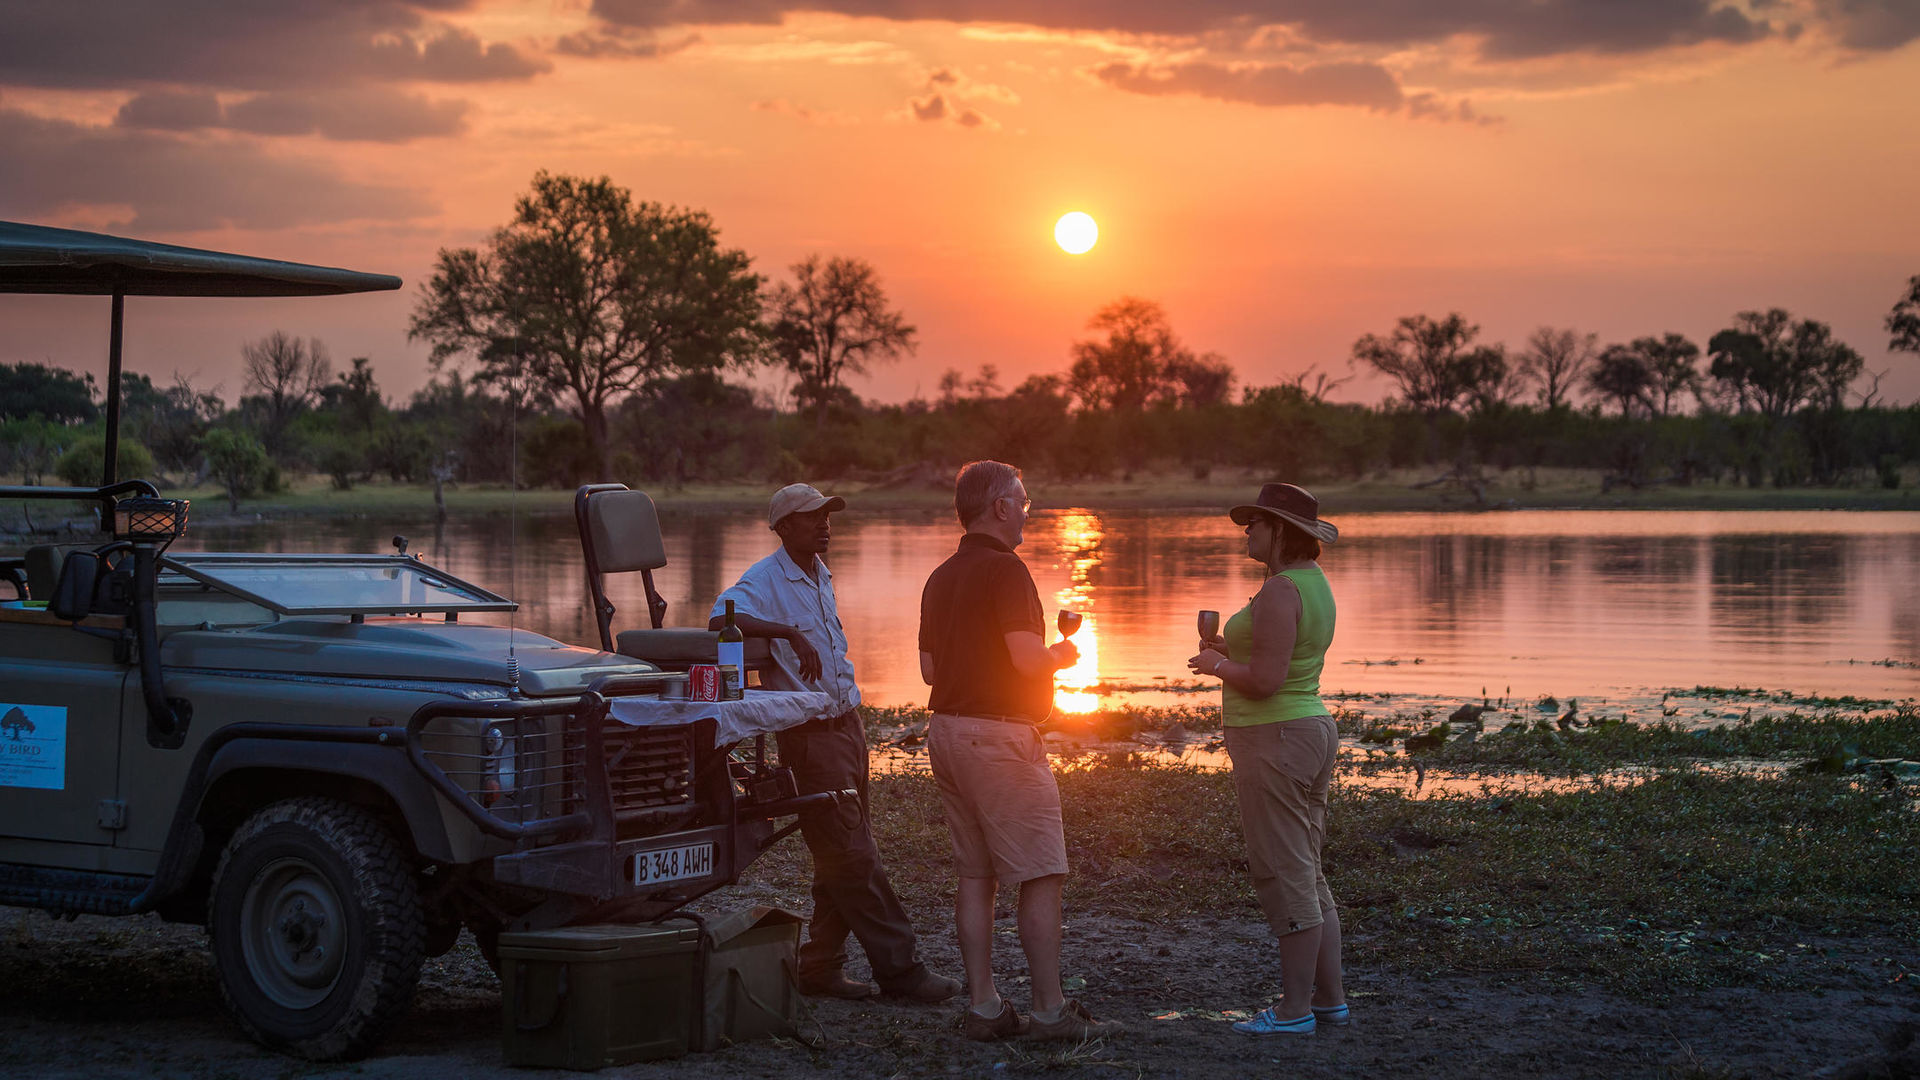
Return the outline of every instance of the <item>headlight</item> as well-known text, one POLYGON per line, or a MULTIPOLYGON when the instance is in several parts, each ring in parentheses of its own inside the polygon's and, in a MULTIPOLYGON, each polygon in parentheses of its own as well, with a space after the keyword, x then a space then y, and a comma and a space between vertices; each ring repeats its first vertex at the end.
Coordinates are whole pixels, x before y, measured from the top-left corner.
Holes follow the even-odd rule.
POLYGON ((491 806, 516 788, 517 781, 517 741, 498 725, 490 725, 484 732, 482 746, 485 757, 483 768, 482 805, 491 806))

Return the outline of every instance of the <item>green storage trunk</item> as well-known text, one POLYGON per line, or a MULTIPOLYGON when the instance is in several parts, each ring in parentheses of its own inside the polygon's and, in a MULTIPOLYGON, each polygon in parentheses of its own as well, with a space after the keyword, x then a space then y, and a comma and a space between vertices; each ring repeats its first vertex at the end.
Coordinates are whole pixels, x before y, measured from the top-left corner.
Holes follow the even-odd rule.
POLYGON ((693 1025, 701 931, 690 927, 609 925, 502 934, 498 946, 503 987, 503 1049, 511 1065, 591 1070, 611 1065, 681 1056, 689 1050, 693 1025))
POLYGON ((775 907, 755 906, 704 918, 705 936, 703 1015, 694 1043, 696 1049, 713 1050, 728 1042, 736 1043, 777 1035, 794 1035, 802 1002, 795 981, 795 959, 803 920, 797 915, 775 907))

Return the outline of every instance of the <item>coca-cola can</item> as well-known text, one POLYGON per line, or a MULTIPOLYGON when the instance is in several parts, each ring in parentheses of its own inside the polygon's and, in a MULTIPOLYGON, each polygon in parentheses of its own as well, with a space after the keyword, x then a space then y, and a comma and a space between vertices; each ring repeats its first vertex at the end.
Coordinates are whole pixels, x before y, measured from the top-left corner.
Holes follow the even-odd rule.
POLYGON ((719 666, 714 664, 695 664, 689 667, 688 690, 688 697, 693 700, 706 701, 720 701, 721 683, 719 666))

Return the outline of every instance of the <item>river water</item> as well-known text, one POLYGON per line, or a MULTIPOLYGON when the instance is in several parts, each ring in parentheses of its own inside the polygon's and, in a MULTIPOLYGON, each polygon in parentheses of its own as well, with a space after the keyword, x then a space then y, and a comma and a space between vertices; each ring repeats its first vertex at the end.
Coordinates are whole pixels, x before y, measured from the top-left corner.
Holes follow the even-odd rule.
MULTIPOLYGON (((1607 711, 1711 720, 1758 700, 1752 694, 1678 698, 1661 710, 1665 693, 1703 686, 1892 701, 1920 695, 1920 513, 1778 511, 1522 511, 1475 514, 1384 513, 1341 516, 1341 539, 1322 559, 1340 606, 1337 636, 1323 676, 1323 691, 1356 695, 1371 709, 1441 708, 1485 696, 1515 702, 1579 699, 1588 716, 1607 711)), ((1067 606, 1084 614, 1081 664, 1061 674, 1057 708, 1074 713, 1117 704, 1199 704, 1218 697, 1186 671, 1198 608, 1236 611, 1261 584, 1261 567, 1245 558, 1242 532, 1220 513, 1036 509, 1021 549, 1049 611, 1067 606)), ((597 634, 585 599, 579 547, 570 516, 457 518, 440 531, 418 521, 308 520, 192 530, 181 546, 229 550, 390 551, 389 536, 404 532, 431 564, 520 601, 516 624, 562 640, 590 644, 597 634)), ((926 574, 952 551, 959 533, 948 513, 836 514, 830 561, 857 676, 870 704, 924 704, 917 666, 918 599, 926 574)), ((668 566, 655 574, 673 625, 704 625, 712 598, 776 542, 755 514, 664 512, 668 566)), ((638 574, 609 577, 617 628, 640 625, 644 606, 638 574)))

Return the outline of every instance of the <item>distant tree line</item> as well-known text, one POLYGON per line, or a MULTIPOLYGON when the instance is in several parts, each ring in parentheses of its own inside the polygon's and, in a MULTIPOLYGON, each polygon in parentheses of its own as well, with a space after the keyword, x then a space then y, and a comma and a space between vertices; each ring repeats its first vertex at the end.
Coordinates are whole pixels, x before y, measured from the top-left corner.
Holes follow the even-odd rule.
MULTIPOLYGON (((276 332, 243 347, 244 390, 235 404, 181 376, 165 387, 140 374, 124 376, 120 473, 220 484, 232 500, 276 489, 290 472, 322 473, 341 489, 373 479, 566 486, 597 478, 671 486, 698 480, 862 477, 931 480, 962 461, 992 455, 1061 478, 1097 478, 1177 466, 1201 478, 1217 466, 1245 466, 1305 480, 1361 477, 1385 468, 1431 466, 1467 484, 1484 468, 1588 467, 1623 485, 1737 480, 1752 485, 1899 484, 1901 467, 1920 458, 1920 408, 1879 401, 1879 377, 1826 324, 1775 309, 1740 312, 1703 346, 1670 331, 1610 344, 1569 328, 1540 327, 1517 349, 1486 341, 1462 314, 1410 316, 1354 342, 1345 369, 1385 376, 1395 393, 1372 407, 1329 400, 1348 378, 1314 368, 1271 386, 1241 386, 1227 359, 1186 346, 1157 303, 1127 296, 1096 311, 1062 369, 1004 388, 995 364, 943 374, 936 397, 892 405, 862 402, 845 379, 914 352, 918 333, 889 302, 876 270, 860 258, 808 256, 790 268, 790 280, 769 284, 701 212, 636 201, 611 182, 541 174, 484 247, 443 249, 417 300, 409 332, 432 346, 433 380, 404 403, 386 399, 365 356, 336 372, 324 343, 276 332), (740 379, 756 369, 780 372, 785 391, 757 391, 740 379)), ((44 364, 0 365, 0 473, 27 482, 95 483, 101 471, 100 394, 91 377, 44 364)), ((1891 350, 1920 354, 1920 274, 1886 317, 1891 350)))

